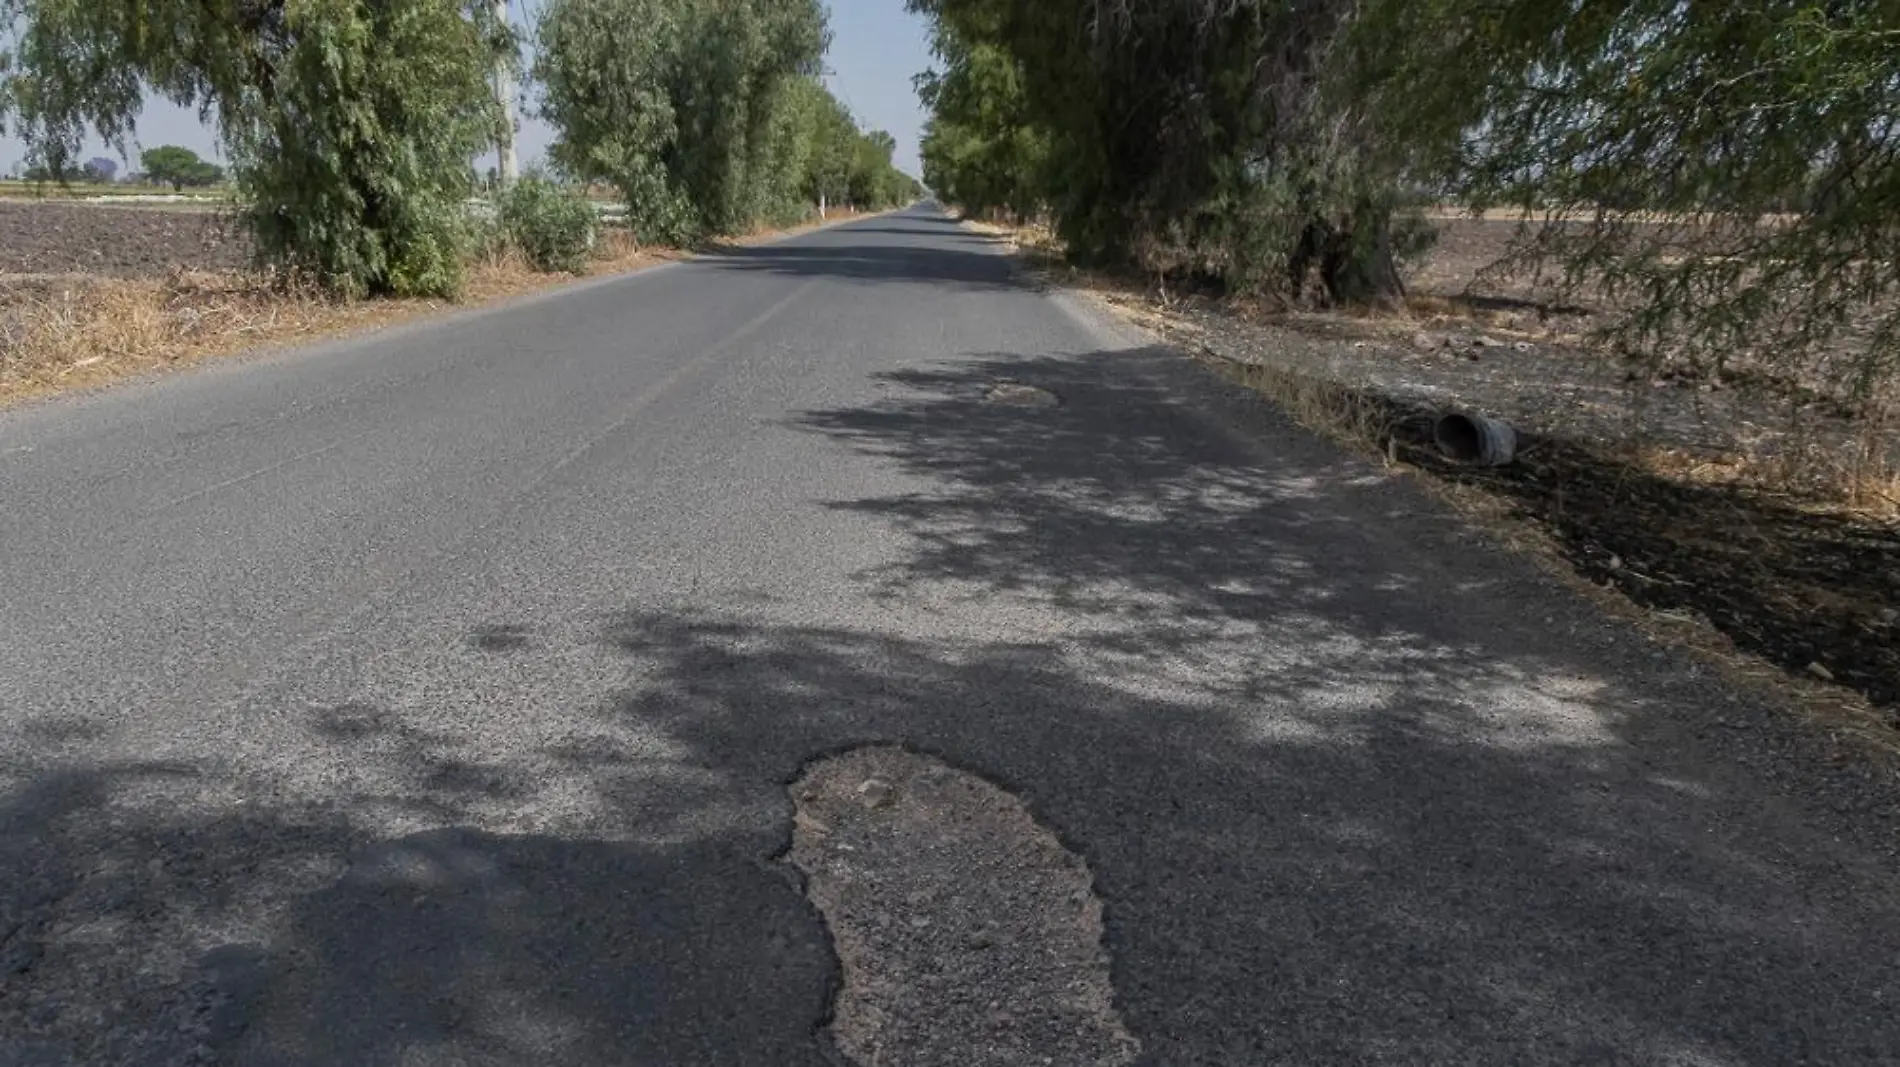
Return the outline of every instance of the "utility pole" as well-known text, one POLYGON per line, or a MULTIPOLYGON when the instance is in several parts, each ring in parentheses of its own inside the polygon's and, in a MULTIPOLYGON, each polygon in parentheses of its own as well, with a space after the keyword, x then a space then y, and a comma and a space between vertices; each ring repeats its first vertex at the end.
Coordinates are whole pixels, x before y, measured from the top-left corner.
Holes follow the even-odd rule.
MULTIPOLYGON (((818 209, 821 221, 828 220, 828 192, 824 187, 822 178, 820 182, 818 209)), ((835 76, 837 72, 833 69, 828 67, 821 67, 819 77, 822 85, 825 79, 835 76)))
MULTIPOLYGON (((502 113, 497 145, 500 182, 503 188, 511 186, 519 177, 519 166, 516 146, 517 122, 517 86, 514 67, 519 55, 497 54, 494 76, 495 89, 502 113)), ((509 27, 508 0, 490 0, 492 16, 500 27, 509 27)))

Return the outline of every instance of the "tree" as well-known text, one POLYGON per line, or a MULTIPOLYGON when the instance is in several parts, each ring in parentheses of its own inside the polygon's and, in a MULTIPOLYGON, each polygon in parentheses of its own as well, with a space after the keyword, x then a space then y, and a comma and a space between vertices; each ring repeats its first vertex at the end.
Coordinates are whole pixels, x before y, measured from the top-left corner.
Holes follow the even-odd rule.
POLYGON ((141 152, 141 163, 148 178, 154 182, 171 185, 175 191, 186 187, 212 184, 223 176, 221 169, 201 159, 195 151, 177 145, 165 145, 141 152))
POLYGON ((514 43, 506 28, 493 24, 487 4, 450 0, 259 0, 214 4, 188 0, 0 0, 0 23, 17 27, 17 47, 0 85, 26 140, 57 174, 77 153, 88 126, 121 150, 149 91, 213 117, 260 254, 268 262, 309 275, 344 293, 451 294, 460 282, 468 237, 462 203, 470 191, 469 159, 494 141, 498 109, 488 79, 496 52, 514 43))
POLYGON ((98 183, 109 183, 114 180, 118 172, 119 166, 118 162, 108 157, 93 157, 86 162, 84 172, 87 180, 98 183))
POLYGON ((1566 286, 1604 288, 1626 309, 1610 336, 1627 355, 1685 360, 1716 371, 1734 357, 1751 354, 1851 396, 1867 398, 1900 367, 1900 233, 1893 221, 1900 204, 1900 40, 1893 4, 1876 0, 1771 0, 1735 5, 1683 4, 1673 0, 1560 4, 1541 0, 1370 0, 1355 39, 1359 86, 1419 177, 1456 192, 1472 208, 1512 206, 1528 221, 1515 250, 1520 264, 1553 265, 1566 286))
POLYGON ((1092 0, 911 0, 911 8, 931 16, 942 71, 925 83, 935 103, 926 159, 936 185, 967 191, 1020 213, 1048 206, 1073 258, 1199 276, 1233 287, 1276 290, 1297 298, 1312 284, 1332 301, 1382 301, 1400 295, 1397 260, 1410 249, 1396 174, 1350 94, 1339 91, 1334 58, 1358 0, 1132 0, 1108 6, 1092 0))
POLYGON ((690 231, 689 210, 672 179, 666 160, 679 132, 667 81, 680 34, 678 5, 662 0, 554 0, 543 6, 537 29, 539 45, 532 74, 543 90, 541 113, 558 132, 548 154, 561 168, 584 181, 599 180, 615 186, 628 208, 631 222, 648 239, 680 239, 690 231))
POLYGON ((551 0, 542 8, 534 75, 543 88, 542 113, 559 132, 549 155, 576 177, 615 184, 644 234, 677 240, 735 231, 796 210, 801 173, 811 150, 809 88, 829 40, 824 9, 818 0, 737 0, 713 5, 692 0, 551 0))
POLYGON ((922 147, 926 178, 944 198, 980 215, 1007 211, 1020 220, 1039 213, 1046 202, 1045 187, 1049 164, 1045 140, 1029 115, 1016 58, 992 44, 966 42, 954 33, 939 31, 936 50, 944 69, 925 73, 916 80, 919 95, 931 112, 922 147))
POLYGON ((820 83, 813 81, 808 86, 808 110, 806 115, 811 141, 811 148, 805 170, 804 191, 806 198, 820 205, 821 211, 834 204, 846 203, 850 199, 853 168, 857 162, 857 127, 848 110, 820 83))

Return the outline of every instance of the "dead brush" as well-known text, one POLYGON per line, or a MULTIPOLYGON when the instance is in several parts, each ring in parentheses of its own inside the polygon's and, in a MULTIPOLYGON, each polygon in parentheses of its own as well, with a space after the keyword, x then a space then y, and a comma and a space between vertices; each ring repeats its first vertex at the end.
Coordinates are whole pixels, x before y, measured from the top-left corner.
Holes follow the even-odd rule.
POLYGON ((1896 435, 1888 418, 1857 423, 1850 438, 1825 441, 1801 434, 1780 437, 1772 444, 1746 444, 1740 449, 1715 453, 1641 444, 1631 447, 1629 458, 1634 466, 1674 482, 1747 490, 1779 497, 1807 510, 1839 513, 1886 523, 1900 521, 1900 471, 1895 462, 1896 435))
POLYGON ((187 363, 203 357, 305 336, 322 327, 349 324, 365 317, 308 286, 266 275, 176 271, 162 279, 69 278, 52 285, 18 286, 0 295, 0 399, 16 399, 187 363))
POLYGON ((1260 394, 1305 428, 1357 450, 1382 452, 1390 463, 1395 460, 1403 415, 1390 402, 1332 381, 1269 364, 1238 362, 1204 354, 1200 359, 1227 380, 1260 394))

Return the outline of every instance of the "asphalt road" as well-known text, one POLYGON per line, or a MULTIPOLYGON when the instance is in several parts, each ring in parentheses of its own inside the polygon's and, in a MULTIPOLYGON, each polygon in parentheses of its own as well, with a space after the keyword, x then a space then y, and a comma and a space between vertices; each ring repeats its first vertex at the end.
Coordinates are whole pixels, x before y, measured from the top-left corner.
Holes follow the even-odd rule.
MULTIPOLYGON (((821 921, 777 859, 790 842, 789 784, 811 758, 874 740, 916 746, 1011 789, 1095 873, 1118 1010, 1149 1064, 1839 1064, 1900 1062, 1900 892, 1892 788, 1788 718, 1596 612, 1396 479, 1304 434, 1177 357, 1017 281, 996 246, 922 209, 377 334, 0 413, 0 1064, 835 1064, 822 1031, 839 970, 821 921), (1004 381, 1050 390, 1058 406, 991 403, 1004 381)), ((969 1024, 967 999, 922 989, 948 1032, 969 1024)))

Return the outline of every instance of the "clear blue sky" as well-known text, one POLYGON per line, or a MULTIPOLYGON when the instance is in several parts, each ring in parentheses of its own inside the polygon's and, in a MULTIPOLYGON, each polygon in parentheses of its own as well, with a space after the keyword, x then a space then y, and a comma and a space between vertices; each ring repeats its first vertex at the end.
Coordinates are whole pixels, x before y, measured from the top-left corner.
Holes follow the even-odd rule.
MULTIPOLYGON (((930 64, 924 20, 905 12, 902 0, 830 0, 833 44, 827 63, 833 73, 826 81, 866 127, 887 130, 897 141, 897 165, 914 175, 920 174, 917 147, 924 115, 912 89, 911 78, 930 64)), ((214 147, 212 134, 200 124, 195 113, 154 100, 140 120, 136 137, 140 145, 180 144, 210 156, 214 147)), ((540 156, 552 137, 548 129, 536 119, 524 115, 521 149, 524 163, 540 156)), ((0 137, 0 171, 11 170, 26 152, 17 138, 0 137)), ((517 21, 532 16, 540 0, 515 0, 517 21)), ((99 144, 85 155, 107 154, 99 144)))

